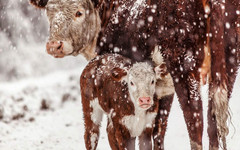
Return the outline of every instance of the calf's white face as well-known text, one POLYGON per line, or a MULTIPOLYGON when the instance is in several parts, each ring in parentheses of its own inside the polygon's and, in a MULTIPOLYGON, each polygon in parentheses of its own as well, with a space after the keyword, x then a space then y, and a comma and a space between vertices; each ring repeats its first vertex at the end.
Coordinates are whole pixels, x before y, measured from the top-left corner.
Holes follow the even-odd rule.
POLYGON ((129 92, 132 102, 134 103, 135 107, 146 110, 146 109, 150 108, 153 104, 153 98, 155 91, 156 79, 155 74, 152 67, 149 64, 145 63, 135 63, 129 71, 127 76, 127 80, 129 92))

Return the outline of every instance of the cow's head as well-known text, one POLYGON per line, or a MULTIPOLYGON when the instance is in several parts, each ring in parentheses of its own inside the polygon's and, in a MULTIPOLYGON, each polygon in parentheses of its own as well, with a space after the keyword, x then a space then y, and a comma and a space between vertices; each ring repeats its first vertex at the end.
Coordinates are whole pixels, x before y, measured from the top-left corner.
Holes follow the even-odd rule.
POLYGON ((154 72, 152 67, 149 64, 145 63, 136 63, 128 70, 126 70, 118 68, 114 68, 112 71, 112 75, 114 79, 118 81, 125 80, 127 83, 130 96, 131 99, 134 104, 135 108, 137 107, 137 109, 142 109, 146 110, 150 108, 153 104, 153 98, 155 91, 156 80, 156 76, 154 72))
POLYGON ((46 10, 47 18, 48 16, 50 28, 49 39, 46 45, 47 52, 55 57, 63 57, 67 55, 76 55, 80 53, 84 55, 88 60, 95 56, 95 49, 97 37, 101 27, 101 23, 99 15, 97 9, 94 8, 94 5, 91 0, 30 0, 30 3, 38 7, 46 10))

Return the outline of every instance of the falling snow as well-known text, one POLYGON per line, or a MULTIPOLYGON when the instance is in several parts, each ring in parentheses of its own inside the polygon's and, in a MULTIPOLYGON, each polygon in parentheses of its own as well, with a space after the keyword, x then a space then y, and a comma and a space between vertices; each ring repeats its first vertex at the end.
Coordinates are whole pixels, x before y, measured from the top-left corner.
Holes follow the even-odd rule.
MULTIPOLYGON (((62 59, 54 59, 45 52, 45 44, 48 34, 48 24, 44 10, 37 10, 29 5, 27 1, 19 0, 10 0, 6 1, 0 1, 0 82, 0 93, 1 97, 0 104, 0 133, 1 137, 0 144, 1 149, 15 149, 19 150, 32 149, 42 149, 46 150, 59 149, 84 149, 84 129, 80 95, 79 90, 79 77, 87 62, 81 56, 77 57, 70 57, 62 59)), ((179 106, 177 96, 175 97, 172 109, 170 114, 168 130, 166 136, 165 148, 170 150, 179 149, 189 150, 190 149, 188 136, 185 125, 182 112, 179 106)), ((232 119, 234 126, 230 126, 230 133, 227 140, 229 149, 235 149, 240 146, 239 142, 240 128, 239 118, 236 114, 240 113, 239 104, 239 94, 240 76, 238 75, 237 80, 230 103, 232 114, 232 119)), ((146 7, 146 0, 138 0, 130 10, 130 14, 129 21, 142 14, 141 8, 146 7)), ((110 149, 108 144, 107 137, 105 130, 107 120, 106 117, 101 130, 101 135, 98 147, 99 150, 103 150, 110 149)), ((190 78, 188 80, 191 84, 192 91, 191 95, 197 98, 200 91, 196 91, 199 83, 190 78)), ((208 148, 208 144, 206 118, 204 118, 205 124, 203 143, 204 150, 208 148)), ((202 91, 204 107, 207 111, 207 87, 203 87, 202 91)), ((184 56, 185 62, 195 62, 192 54, 184 56)), ((206 19, 211 12, 209 6, 205 7, 206 19)), ((184 35, 188 32, 188 28, 180 29, 180 33, 184 35)), ((145 25, 144 20, 139 20, 138 25, 139 28, 145 25)), ((225 27, 230 30, 233 25, 226 21, 225 27)), ((160 33, 168 28, 162 25, 159 30, 160 33)), ((154 18, 148 15, 147 22, 152 22, 154 18)), ((167 110, 160 110, 161 115, 167 115, 167 110)), ((115 52, 120 51, 120 48, 111 46, 115 52)), ((237 49, 231 49, 231 54, 236 54, 237 49)), ((156 6, 152 7, 151 12, 156 13, 156 6)), ((117 16, 113 20, 115 24, 119 23, 117 16)), ((133 52, 137 52, 137 46, 132 47, 133 52)), ((123 11, 128 8, 122 6, 119 12, 123 11)), ((148 38, 148 34, 142 33, 143 37, 148 38)), ((230 57, 230 62, 234 63, 235 59, 230 57)), ((180 66, 179 70, 184 71, 184 66, 180 66)), ((236 10, 236 14, 240 16, 240 10, 236 10)), ((194 113, 194 117, 200 116, 198 113, 194 113)), ((176 78, 174 82, 179 82, 180 79, 176 78)), ((223 14, 228 17, 229 13, 227 12, 223 14)), ((240 22, 235 25, 240 28, 240 22)), ((212 37, 212 32, 206 36, 212 37)), ((106 63, 109 60, 103 60, 102 63, 106 63)), ((65 17, 58 14, 58 18, 65 17)), ((54 28, 58 29, 58 25, 55 25, 54 28)), ((220 78, 220 73, 215 74, 220 78)), ((221 9, 226 9, 223 5, 221 9)), ((115 116, 115 111, 111 113, 115 116)), ((196 55, 200 54, 197 50, 196 55)), ((195 127, 199 126, 198 122, 195 127)), ((99 69, 99 73, 103 73, 99 69)))

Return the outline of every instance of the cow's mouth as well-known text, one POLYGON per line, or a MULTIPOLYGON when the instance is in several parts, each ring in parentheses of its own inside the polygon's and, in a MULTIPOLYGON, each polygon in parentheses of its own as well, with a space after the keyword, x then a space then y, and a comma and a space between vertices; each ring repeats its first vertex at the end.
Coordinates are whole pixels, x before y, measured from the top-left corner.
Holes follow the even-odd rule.
POLYGON ((149 104, 141 104, 143 105, 138 105, 143 109, 148 109, 153 105, 149 104))

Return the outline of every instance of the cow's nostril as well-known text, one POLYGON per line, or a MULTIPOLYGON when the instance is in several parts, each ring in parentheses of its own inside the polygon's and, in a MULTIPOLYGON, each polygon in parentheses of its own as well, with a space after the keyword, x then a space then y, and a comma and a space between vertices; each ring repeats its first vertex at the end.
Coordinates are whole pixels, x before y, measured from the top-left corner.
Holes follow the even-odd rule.
POLYGON ((59 49, 61 48, 63 43, 62 42, 58 42, 59 46, 56 48, 59 49))
POLYGON ((60 49, 62 45, 60 45, 56 48, 59 49, 60 49))

